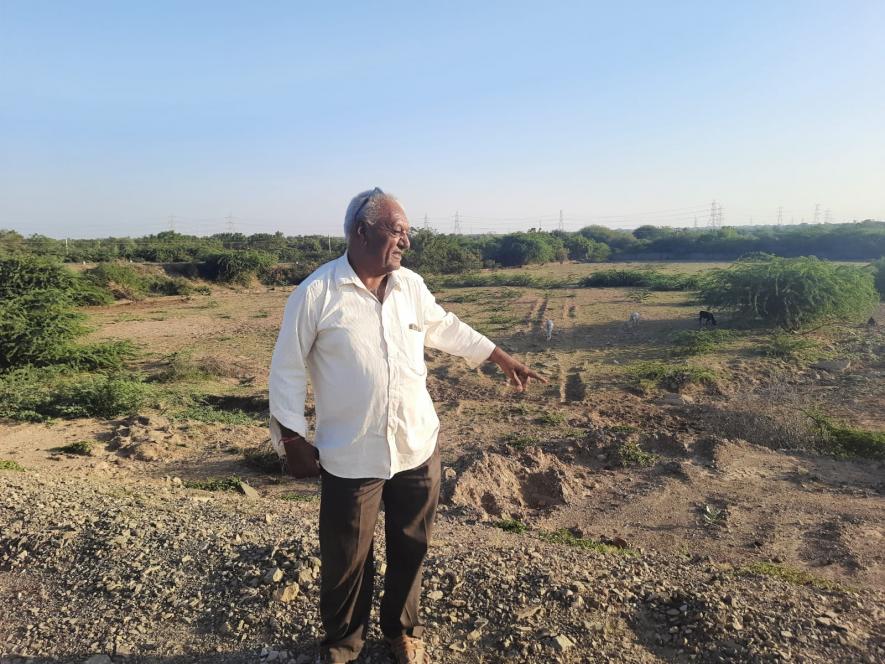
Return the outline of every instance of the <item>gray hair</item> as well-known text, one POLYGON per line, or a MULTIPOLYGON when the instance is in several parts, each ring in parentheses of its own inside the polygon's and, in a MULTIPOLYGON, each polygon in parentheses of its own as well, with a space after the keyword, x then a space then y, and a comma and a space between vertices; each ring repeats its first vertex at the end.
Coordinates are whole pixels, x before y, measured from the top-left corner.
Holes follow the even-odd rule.
POLYGON ((398 202, 394 196, 385 192, 376 186, 374 189, 364 191, 353 197, 349 204, 345 215, 344 226, 345 239, 349 242, 359 222, 369 225, 376 223, 381 207, 384 201, 398 202))

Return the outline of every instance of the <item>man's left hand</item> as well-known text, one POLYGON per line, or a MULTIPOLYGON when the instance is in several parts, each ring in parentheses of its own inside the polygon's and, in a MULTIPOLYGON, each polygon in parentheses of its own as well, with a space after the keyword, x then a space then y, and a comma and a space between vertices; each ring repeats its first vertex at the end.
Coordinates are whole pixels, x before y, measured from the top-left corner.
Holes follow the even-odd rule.
POLYGON ((488 360, 496 363, 506 375, 509 383, 513 386, 516 391, 523 392, 530 381, 534 379, 546 384, 547 380, 496 346, 488 360))

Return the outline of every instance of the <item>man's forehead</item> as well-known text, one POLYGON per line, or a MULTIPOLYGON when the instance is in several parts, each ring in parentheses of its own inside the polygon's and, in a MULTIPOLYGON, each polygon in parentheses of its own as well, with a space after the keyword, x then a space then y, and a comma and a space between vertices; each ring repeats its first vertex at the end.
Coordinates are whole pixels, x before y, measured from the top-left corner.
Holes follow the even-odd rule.
POLYGON ((401 205, 395 201, 388 200, 384 210, 386 214, 385 213, 384 221, 391 225, 395 225, 399 224, 407 226, 409 225, 409 221, 405 212, 401 205))

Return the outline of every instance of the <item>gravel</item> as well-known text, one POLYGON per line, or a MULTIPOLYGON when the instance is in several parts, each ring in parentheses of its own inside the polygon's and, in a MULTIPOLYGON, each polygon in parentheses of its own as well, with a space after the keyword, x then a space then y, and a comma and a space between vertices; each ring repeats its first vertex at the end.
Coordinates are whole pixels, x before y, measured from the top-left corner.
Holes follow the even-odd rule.
MULTIPOLYGON (((311 662, 320 631, 318 608, 319 557, 316 527, 318 504, 235 494, 210 493, 183 488, 179 481, 107 484, 90 478, 52 477, 30 472, 0 474, 0 602, 4 608, 0 621, 0 662, 169 662, 311 662)), ((425 571, 424 613, 430 655, 436 662, 647 661, 723 662, 838 661, 877 662, 885 660, 885 615, 881 593, 869 589, 815 588, 764 576, 742 574, 725 564, 646 552, 634 557, 601 553, 538 541, 531 533, 507 534, 485 523, 468 525, 444 510, 425 571)), ((362 662, 390 662, 375 625, 362 662)), ((383 537, 378 537, 378 558, 383 561, 383 537)))

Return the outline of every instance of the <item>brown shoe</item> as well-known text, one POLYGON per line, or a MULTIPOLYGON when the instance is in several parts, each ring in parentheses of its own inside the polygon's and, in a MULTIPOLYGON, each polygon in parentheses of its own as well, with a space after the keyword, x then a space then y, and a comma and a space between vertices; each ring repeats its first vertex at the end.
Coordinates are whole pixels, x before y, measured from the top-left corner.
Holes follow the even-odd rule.
POLYGON ((424 643, 421 639, 412 637, 406 635, 402 635, 393 639, 386 639, 387 642, 391 649, 397 664, 430 664, 430 660, 424 643))

